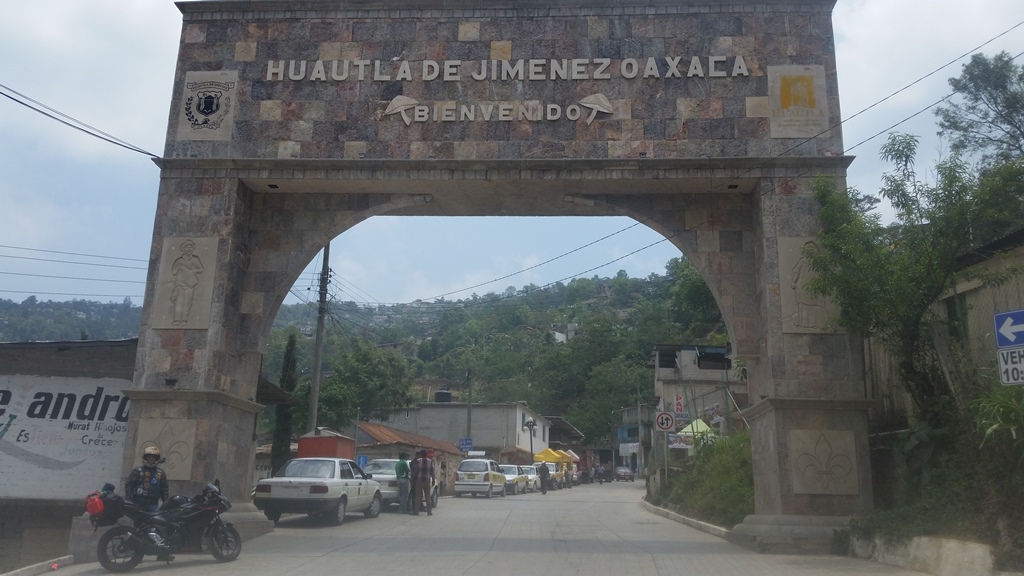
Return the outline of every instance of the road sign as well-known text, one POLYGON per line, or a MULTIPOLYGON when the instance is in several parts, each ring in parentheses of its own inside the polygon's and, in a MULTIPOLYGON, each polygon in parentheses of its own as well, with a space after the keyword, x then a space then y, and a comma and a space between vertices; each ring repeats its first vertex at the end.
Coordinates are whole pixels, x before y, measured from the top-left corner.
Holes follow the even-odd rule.
POLYGON ((1007 385, 1015 385, 1024 384, 1024 346, 1015 348, 1004 348, 997 351, 999 371, 1002 384, 1007 385))
POLYGON ((472 440, 469 438, 463 438, 458 440, 458 444, 460 451, 464 452, 468 452, 473 449, 472 440))
POLYGON ((668 431, 673 430, 675 422, 674 414, 669 412, 658 412, 655 419, 655 424, 658 431, 668 431))
POLYGON ((357 455, 357 464, 360 468, 364 468, 367 464, 369 459, 367 455, 357 455))
POLYGON ((1011 347, 1024 346, 1024 310, 1017 310, 1015 311, 998 313, 994 315, 994 320, 996 335, 996 343, 999 348, 1007 348, 1011 347))

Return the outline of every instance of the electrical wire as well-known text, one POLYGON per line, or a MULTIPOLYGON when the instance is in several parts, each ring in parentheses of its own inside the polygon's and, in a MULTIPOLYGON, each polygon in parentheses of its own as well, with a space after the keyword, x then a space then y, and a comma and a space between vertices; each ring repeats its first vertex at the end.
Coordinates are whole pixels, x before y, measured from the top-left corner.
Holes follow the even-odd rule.
POLYGON ((106 259, 142 262, 148 262, 147 259, 130 258, 124 257, 107 256, 90 254, 71 252, 41 249, 16 246, 6 245, 0 245, 0 248, 12 249, 37 252, 87 257, 91 258, 106 259))
POLYGON ((88 266, 137 270, 146 270, 147 268, 143 267, 123 266, 108 264, 93 263, 59 260, 10 255, 0 254, 0 258, 6 258, 35 261, 67 264, 88 266))
POLYGON ((126 149, 146 155, 156 159, 158 156, 123 140, 93 127, 70 116, 37 101, 7 86, 0 84, 0 95, 69 127, 99 139, 126 149), (24 101, 12 95, 13 94, 28 101, 40 108, 35 107, 24 101))
POLYGON ((0 271, 0 274, 20 276, 45 278, 69 280, 107 282, 114 283, 123 283, 146 284, 146 281, 126 280, 118 280, 93 278, 73 277, 25 273, 0 271))

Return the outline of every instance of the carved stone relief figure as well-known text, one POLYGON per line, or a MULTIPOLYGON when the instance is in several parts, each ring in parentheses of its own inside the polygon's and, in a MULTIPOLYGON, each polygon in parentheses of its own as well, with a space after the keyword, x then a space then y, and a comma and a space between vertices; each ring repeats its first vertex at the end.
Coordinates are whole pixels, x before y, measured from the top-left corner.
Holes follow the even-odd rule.
POLYGON ((199 276, 203 271, 203 265, 201 259, 193 253, 196 246, 192 240, 187 240, 181 244, 181 254, 172 265, 172 273, 175 277, 175 283, 170 298, 173 308, 173 326, 187 326, 188 318, 193 302, 195 289, 199 282, 199 276))
POLYGON ((817 250, 817 245, 813 238, 779 238, 779 257, 783 332, 818 333, 828 331, 829 319, 839 312, 834 304, 825 298, 809 294, 804 287, 807 281, 813 274, 804 252, 806 248, 817 250))
POLYGON ((211 307, 217 238, 165 238, 160 264, 153 319, 153 328, 164 329, 174 328, 205 329, 209 327, 209 316, 211 307))

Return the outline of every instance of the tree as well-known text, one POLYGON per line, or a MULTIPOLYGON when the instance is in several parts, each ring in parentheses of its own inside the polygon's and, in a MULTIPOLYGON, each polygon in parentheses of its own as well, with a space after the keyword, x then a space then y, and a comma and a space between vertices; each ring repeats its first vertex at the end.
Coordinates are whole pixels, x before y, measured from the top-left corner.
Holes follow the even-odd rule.
MULTIPOLYGON (((894 164, 896 169, 884 175, 880 193, 896 210, 896 222, 884 227, 877 213, 863 212, 863 197, 855 190, 838 190, 832 180, 820 179, 815 182, 815 194, 821 206, 822 231, 819 235, 820 250, 804 252, 816 274, 805 286, 810 292, 831 298, 842 308, 836 322, 865 336, 877 338, 895 358, 901 378, 923 418, 943 417, 925 410, 931 401, 949 396, 952 391, 938 368, 930 331, 938 319, 932 312, 933 303, 954 287, 958 272, 955 259, 973 246, 972 229, 983 229, 1015 191, 1004 187, 980 185, 965 163, 955 158, 940 162, 936 168, 938 181, 932 186, 919 181, 914 169, 917 137, 893 133, 882 148, 881 158, 894 164)), ((938 427, 945 423, 935 419, 928 424, 938 427)))
MULTIPOLYGON (((283 403, 276 406, 275 424, 271 452, 271 470, 276 472, 290 457, 291 437, 293 432, 291 408, 283 403)), ((280 383, 281 388, 286 392, 291 393, 295 391, 297 383, 297 362, 296 353, 297 339, 295 333, 290 332, 283 356, 280 383)))
POLYGON ((951 146, 954 153, 979 154, 983 164, 988 166, 1016 161, 1024 158, 1024 68, 1017 66, 1012 56, 1004 51, 990 59, 981 54, 974 54, 969 63, 965 64, 960 78, 950 78, 949 83, 962 100, 935 109, 935 114, 939 117, 940 134, 951 138, 951 146))
POLYGON ((566 303, 571 304, 580 304, 596 296, 597 292, 597 284, 594 279, 580 278, 575 278, 566 286, 565 293, 566 303))
POLYGON ((724 322, 718 304, 706 283, 694 265, 687 259, 673 258, 666 266, 666 270, 673 280, 669 293, 671 310, 676 321, 683 326, 689 339, 702 340, 706 336, 715 332, 724 332, 724 322))
MULTIPOLYGON (((383 348, 364 340, 352 339, 348 350, 343 353, 333 367, 334 375, 322 383, 319 398, 317 425, 338 429, 345 428, 357 419, 364 420, 375 419, 386 420, 395 412, 411 404, 410 390, 412 379, 408 363, 401 355, 390 349, 383 348)), ((306 426, 305 415, 297 409, 302 405, 301 398, 292 414, 306 426)), ((305 385, 297 392, 296 397, 304 396, 308 405, 309 387, 305 385)))
POLYGON ((587 445, 605 447, 614 445, 612 433, 614 425, 621 423, 621 409, 625 407, 635 407, 637 403, 637 393, 650 387, 650 371, 645 364, 626 357, 619 356, 596 365, 588 371, 584 391, 565 410, 566 418, 585 435, 587 445))

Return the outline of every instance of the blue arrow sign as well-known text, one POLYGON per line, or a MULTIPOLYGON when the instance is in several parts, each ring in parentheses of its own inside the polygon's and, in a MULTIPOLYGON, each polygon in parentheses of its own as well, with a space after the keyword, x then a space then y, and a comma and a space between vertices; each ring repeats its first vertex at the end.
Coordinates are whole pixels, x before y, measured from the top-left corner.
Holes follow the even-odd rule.
POLYGON ((1008 312, 998 313, 994 315, 994 320, 996 336, 996 343, 999 348, 1014 347, 1024 345, 1024 310, 1017 310, 1008 312))

